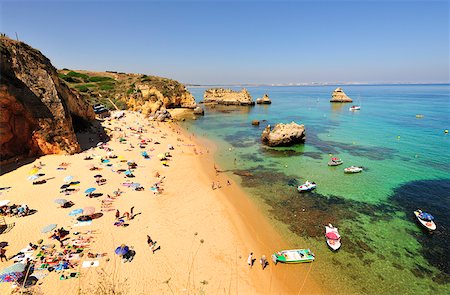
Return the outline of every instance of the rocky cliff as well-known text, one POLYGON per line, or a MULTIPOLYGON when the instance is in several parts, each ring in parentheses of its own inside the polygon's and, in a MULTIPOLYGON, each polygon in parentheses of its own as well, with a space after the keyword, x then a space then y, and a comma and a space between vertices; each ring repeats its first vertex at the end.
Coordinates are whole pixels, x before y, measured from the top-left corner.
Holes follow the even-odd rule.
POLYGON ((240 91, 234 91, 230 89, 216 88, 207 89, 204 94, 204 98, 203 103, 210 103, 226 105, 254 105, 255 103, 252 98, 249 92, 244 88, 240 91))
POLYGON ((348 97, 342 89, 342 88, 339 87, 335 89, 332 94, 332 98, 331 98, 330 102, 352 102, 352 99, 348 97))
POLYGON ((287 146, 292 145, 298 143, 303 143, 305 140, 305 131, 304 124, 300 125, 294 122, 289 123, 291 124, 282 124, 280 123, 275 125, 275 126, 271 131, 271 127, 269 124, 263 131, 261 137, 262 142, 267 145, 272 147, 277 146, 287 146))
POLYGON ((110 72, 98 72, 64 69, 59 71, 60 78, 64 80, 68 86, 75 90, 87 98, 92 104, 99 103, 103 104, 110 108, 128 109, 136 111, 142 111, 146 116, 155 115, 160 110, 174 108, 189 108, 194 109, 196 105, 194 98, 184 85, 175 80, 154 76, 150 76, 139 74, 110 72))
POLYGON ((12 40, 5 37, 0 37, 0 49, 1 53, 0 70, 0 159, 5 160, 20 155, 32 156, 45 154, 64 153, 74 153, 80 150, 73 126, 74 122, 94 119, 93 109, 78 95, 69 89, 64 82, 59 79, 57 71, 43 54, 24 43, 12 40))

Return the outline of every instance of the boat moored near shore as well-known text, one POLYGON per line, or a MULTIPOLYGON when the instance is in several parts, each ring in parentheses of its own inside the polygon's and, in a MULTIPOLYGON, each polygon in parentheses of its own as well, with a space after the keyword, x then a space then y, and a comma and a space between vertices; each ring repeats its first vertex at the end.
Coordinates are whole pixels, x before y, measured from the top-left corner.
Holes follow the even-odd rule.
POLYGON ((436 229, 436 225, 434 221, 434 217, 430 214, 425 212, 423 212, 419 209, 415 211, 414 212, 414 213, 416 217, 422 226, 431 231, 437 230, 436 229))
POLYGON ((314 261, 315 257, 315 256, 311 251, 310 249, 295 249, 293 250, 283 250, 276 253, 272 254, 272 259, 275 264, 279 262, 286 263, 297 263, 310 262, 314 261))

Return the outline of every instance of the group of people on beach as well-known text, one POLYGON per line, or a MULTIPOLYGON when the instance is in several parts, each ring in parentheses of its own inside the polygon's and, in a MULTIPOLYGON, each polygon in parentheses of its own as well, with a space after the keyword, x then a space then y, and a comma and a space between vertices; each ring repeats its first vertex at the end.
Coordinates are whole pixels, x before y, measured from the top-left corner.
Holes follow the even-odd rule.
MULTIPOLYGON (((269 264, 269 263, 265 255, 262 255, 259 261, 262 268, 263 271, 269 264)), ((252 268, 256 259, 253 258, 253 252, 250 252, 250 253, 247 259, 247 264, 248 264, 250 268, 252 268)))
POLYGON ((10 205, 11 206, 5 205, 1 207, 0 208, 0 216, 15 217, 23 217, 29 215, 31 212, 27 204, 18 205, 14 204, 10 205))

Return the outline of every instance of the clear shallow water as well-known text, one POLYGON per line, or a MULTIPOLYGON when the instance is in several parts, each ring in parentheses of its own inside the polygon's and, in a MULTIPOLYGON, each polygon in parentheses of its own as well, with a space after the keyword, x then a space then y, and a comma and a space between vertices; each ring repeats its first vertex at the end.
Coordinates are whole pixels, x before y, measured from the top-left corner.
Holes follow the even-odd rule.
MULTIPOLYGON (((255 198, 269 205, 271 209, 267 213, 284 224, 290 230, 283 232, 293 244, 313 249, 317 256, 311 275, 338 293, 390 293, 415 294, 419 292, 450 293, 450 248, 446 243, 450 238, 450 134, 444 135, 444 129, 450 129, 450 85, 379 85, 375 86, 345 86, 344 90, 362 109, 357 112, 349 112, 350 104, 331 104, 329 99, 336 86, 286 87, 253 87, 247 88, 255 100, 267 92, 272 100, 272 105, 249 107, 225 107, 207 108, 204 118, 186 123, 190 130, 218 143, 217 161, 222 168, 240 176, 241 185, 255 198), (285 148, 264 148, 260 142, 261 132, 267 124, 287 123, 293 121, 306 125, 306 144, 285 148), (436 218, 438 229, 432 236, 426 233, 415 223, 412 211, 418 208, 429 210, 436 218), (330 222, 339 227, 342 235, 342 249, 336 254, 327 249, 323 236, 324 225, 330 222), (319 186, 314 193, 300 194, 295 190, 295 183, 303 183, 306 179, 315 181, 319 186), (345 176, 343 168, 351 165, 364 166, 364 173, 345 176), (328 167, 327 163, 331 155, 340 157, 345 163, 337 167, 328 167), (251 125, 252 119, 265 120, 258 128, 251 125), (415 114, 422 114, 425 118, 417 119, 415 114)), ((192 94, 200 101, 206 88, 191 88, 192 94)))

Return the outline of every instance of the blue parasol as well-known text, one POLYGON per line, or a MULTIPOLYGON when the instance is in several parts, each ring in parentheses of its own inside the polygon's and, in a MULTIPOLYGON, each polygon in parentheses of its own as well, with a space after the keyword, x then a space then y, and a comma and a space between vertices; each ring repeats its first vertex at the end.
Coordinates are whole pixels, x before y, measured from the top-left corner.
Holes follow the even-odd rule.
POLYGON ((71 216, 75 216, 82 213, 83 211, 83 209, 75 209, 73 210, 67 215, 71 216))
POLYGON ((97 189, 95 188, 89 188, 85 190, 85 194, 89 194, 95 191, 97 189))
POLYGON ((27 178, 29 181, 33 181, 39 178, 41 176, 39 174, 36 174, 32 175, 27 178))
POLYGON ((132 171, 128 170, 127 170, 123 173, 126 175, 132 175, 132 171))
POLYGON ((138 188, 142 185, 139 183, 133 183, 129 186, 131 187, 134 188, 138 188))
POLYGON ((57 227, 57 224, 50 224, 41 229, 41 233, 47 233, 51 231, 57 227))
POLYGON ((64 178, 64 182, 69 183, 72 181, 73 177, 74 176, 67 176, 64 178))
POLYGON ((123 244, 122 245, 116 248, 115 253, 118 255, 122 256, 126 254, 129 250, 129 247, 123 244))

